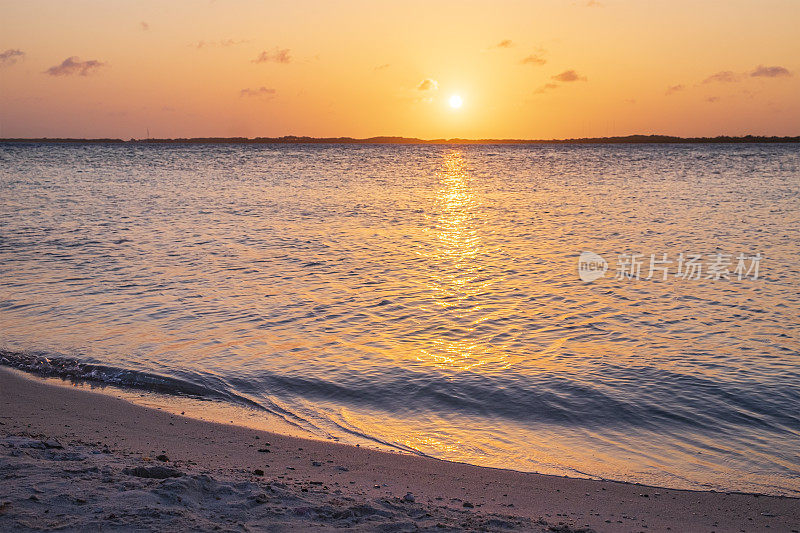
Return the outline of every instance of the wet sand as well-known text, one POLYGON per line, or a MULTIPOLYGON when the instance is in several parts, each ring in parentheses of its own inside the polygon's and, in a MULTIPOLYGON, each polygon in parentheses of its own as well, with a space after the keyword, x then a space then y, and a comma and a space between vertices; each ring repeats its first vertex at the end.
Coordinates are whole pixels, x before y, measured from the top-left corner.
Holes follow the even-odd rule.
POLYGON ((368 531, 522 530, 527 531, 800 531, 800 499, 760 495, 677 490, 608 481, 586 480, 494 469, 275 434, 245 427, 198 420, 140 406, 103 394, 49 384, 8 369, 0 369, 0 530, 95 529, 176 529, 245 531, 349 528, 368 531))

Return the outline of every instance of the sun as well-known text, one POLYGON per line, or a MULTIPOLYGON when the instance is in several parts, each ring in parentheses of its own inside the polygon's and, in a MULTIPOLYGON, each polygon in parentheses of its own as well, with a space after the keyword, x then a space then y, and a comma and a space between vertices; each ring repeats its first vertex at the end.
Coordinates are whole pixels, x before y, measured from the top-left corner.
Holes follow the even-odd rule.
POLYGON ((451 108, 457 109, 461 107, 463 103, 463 102, 462 98, 458 95, 452 95, 449 100, 449 104, 451 108))

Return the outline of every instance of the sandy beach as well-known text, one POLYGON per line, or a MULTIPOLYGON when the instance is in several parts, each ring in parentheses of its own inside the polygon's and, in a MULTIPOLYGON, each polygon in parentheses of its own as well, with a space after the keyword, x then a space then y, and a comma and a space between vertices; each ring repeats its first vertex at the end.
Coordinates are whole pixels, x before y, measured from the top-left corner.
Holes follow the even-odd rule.
POLYGON ((104 394, 45 383, 12 370, 0 370, 0 530, 176 529, 241 531, 349 528, 368 531, 465 530, 586 531, 798 531, 800 527, 800 499, 749 494, 685 491, 614 482, 567 478, 487 468, 269 433, 239 426, 210 423, 139 406, 104 394))

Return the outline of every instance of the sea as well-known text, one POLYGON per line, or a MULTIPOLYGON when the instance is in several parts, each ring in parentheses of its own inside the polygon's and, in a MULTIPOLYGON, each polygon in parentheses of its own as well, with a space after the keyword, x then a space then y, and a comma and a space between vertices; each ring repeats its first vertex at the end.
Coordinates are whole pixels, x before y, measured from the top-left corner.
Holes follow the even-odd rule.
POLYGON ((0 363, 72 386, 90 386, 103 392, 136 391, 131 397, 164 407, 194 405, 197 413, 223 412, 228 424, 273 420, 311 437, 500 468, 682 488, 800 496, 800 144, 528 144, 524 145, 0 143, 0 363))

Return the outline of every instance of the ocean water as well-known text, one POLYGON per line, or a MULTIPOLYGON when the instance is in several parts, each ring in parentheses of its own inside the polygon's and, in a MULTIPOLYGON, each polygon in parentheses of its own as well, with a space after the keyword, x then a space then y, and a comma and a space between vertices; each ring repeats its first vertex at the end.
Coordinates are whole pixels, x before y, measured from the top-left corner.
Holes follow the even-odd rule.
POLYGON ((519 470, 622 480, 677 487, 800 495, 800 148, 796 145, 669 145, 457 146, 0 144, 0 360, 36 372, 232 403, 263 417, 279 417, 320 437, 380 445, 442 458, 519 470), (594 252, 609 263, 604 277, 583 282, 577 267, 582 252, 594 252))

